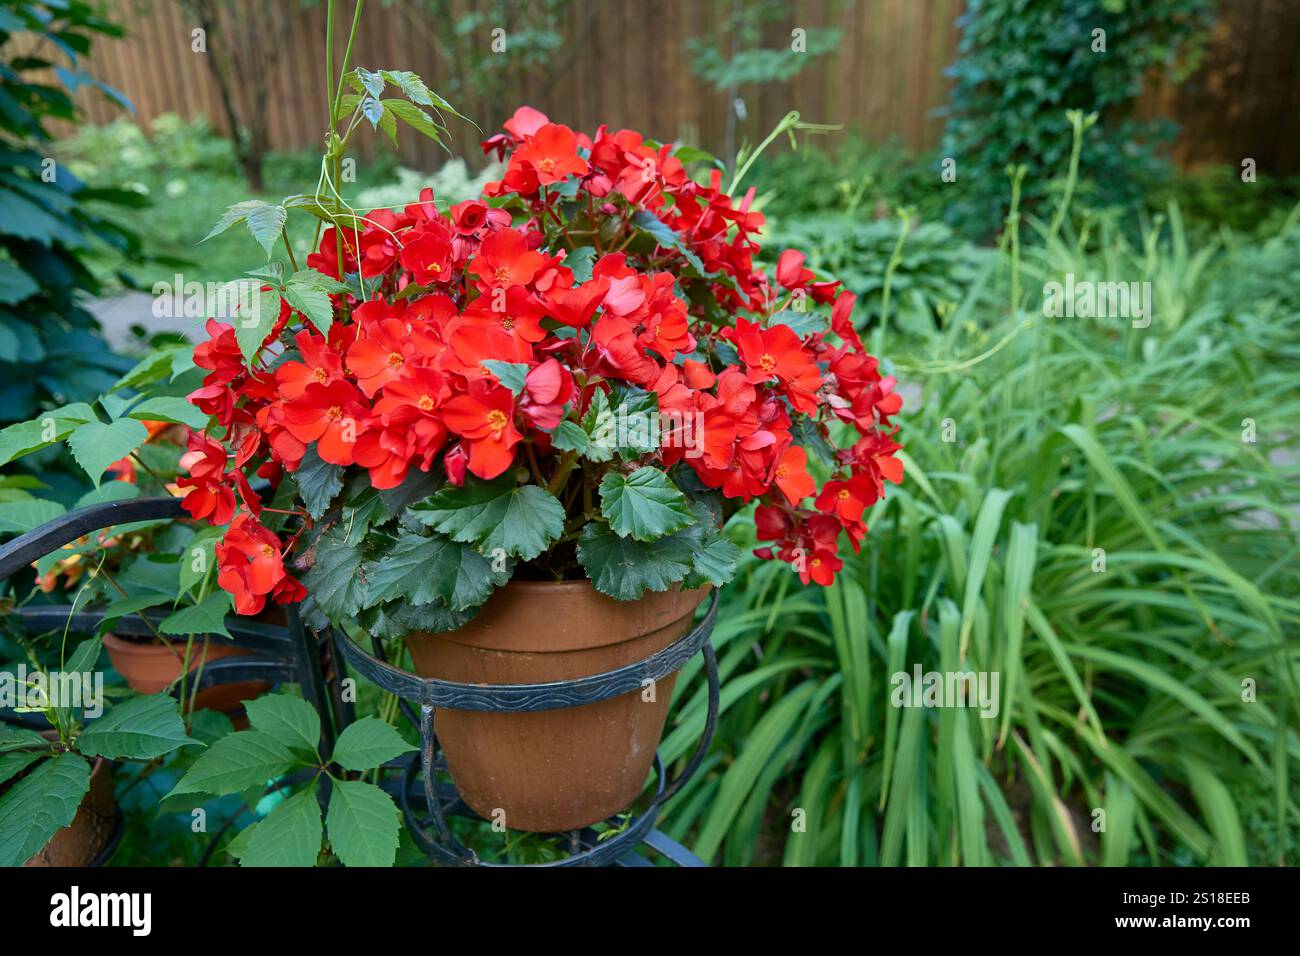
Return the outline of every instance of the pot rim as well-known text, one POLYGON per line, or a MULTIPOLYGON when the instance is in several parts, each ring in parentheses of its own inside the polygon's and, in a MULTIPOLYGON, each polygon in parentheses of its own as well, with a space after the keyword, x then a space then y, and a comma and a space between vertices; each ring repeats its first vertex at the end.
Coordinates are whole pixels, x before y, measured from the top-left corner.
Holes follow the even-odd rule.
POLYGON ((542 581, 512 579, 501 588, 512 587, 528 590, 562 591, 567 590, 594 590, 594 584, 588 579, 557 581, 542 581))
MULTIPOLYGON (((152 636, 145 640, 130 640, 110 632, 103 635, 102 644, 112 643, 116 646, 134 649, 160 649, 178 645, 183 646, 186 642, 184 638, 171 639, 164 637, 160 639, 152 636)), ((196 636, 195 644, 212 644, 213 635, 196 636)))
POLYGON ((637 600, 619 601, 595 589, 589 581, 551 582, 523 581, 516 590, 513 581, 498 589, 474 618, 457 629, 439 633, 415 630, 406 636, 406 644, 440 641, 496 652, 542 654, 592 651, 636 640, 693 614, 712 589, 710 585, 684 591, 676 585, 664 592, 648 592, 637 600), (535 597, 542 602, 539 619, 531 610, 522 613, 519 608, 535 597))

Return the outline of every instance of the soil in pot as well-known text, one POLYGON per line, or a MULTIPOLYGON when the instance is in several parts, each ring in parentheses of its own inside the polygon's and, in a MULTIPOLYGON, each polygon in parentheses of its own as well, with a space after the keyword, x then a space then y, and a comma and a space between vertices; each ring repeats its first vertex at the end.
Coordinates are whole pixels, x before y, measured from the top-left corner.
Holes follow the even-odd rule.
MULTIPOLYGON (((439 708, 435 714, 436 730, 456 786, 467 805, 489 820, 503 813, 506 827, 545 832, 564 831, 596 823, 626 809, 642 791, 662 734, 675 680, 673 673, 648 689, 577 707, 518 714, 484 713, 439 708)), ((552 583, 515 580, 496 592, 472 621, 456 631, 441 634, 413 633, 407 639, 416 671, 423 676, 476 684, 512 684, 560 681, 604 672, 647 658, 686 634, 708 589, 648 593, 638 602, 619 602, 599 593, 586 581, 552 583)))
MULTIPOLYGON (((120 672, 132 689, 145 694, 157 693, 165 689, 180 675, 185 652, 185 641, 161 643, 155 639, 133 640, 109 633, 103 642, 114 668, 120 672)), ((228 713, 238 711, 244 701, 258 697, 271 689, 266 682, 252 681, 217 685, 198 692, 195 701, 195 709, 210 709, 228 713)), ((251 652, 232 645, 220 638, 195 639, 191 652, 189 672, 196 673, 200 666, 225 657, 244 656, 251 652)))

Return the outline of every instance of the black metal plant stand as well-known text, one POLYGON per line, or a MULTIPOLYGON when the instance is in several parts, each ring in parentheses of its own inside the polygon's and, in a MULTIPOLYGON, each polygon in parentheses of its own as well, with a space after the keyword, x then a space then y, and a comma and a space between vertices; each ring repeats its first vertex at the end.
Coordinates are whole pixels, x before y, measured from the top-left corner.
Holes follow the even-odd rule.
POLYGON ((457 839, 448 824, 449 814, 476 816, 461 800, 452 783, 439 783, 437 774, 447 768, 440 758, 434 719, 435 708, 502 713, 525 713, 580 706, 613 698, 642 688, 647 680, 655 681, 670 675, 698 653, 703 654, 708 683, 708 708, 704 731, 689 761, 677 776, 669 780, 658 753, 655 758, 656 785, 652 798, 644 809, 622 824, 616 835, 604 838, 590 827, 568 833, 569 856, 558 861, 531 865, 540 867, 626 865, 635 849, 643 842, 679 865, 705 865, 697 858, 652 827, 664 805, 693 776, 704 759, 716 727, 720 696, 716 657, 709 640, 717 615, 718 591, 714 589, 707 613, 686 635, 650 657, 618 669, 571 680, 536 684, 484 685, 459 683, 420 677, 386 662, 380 642, 372 639, 374 654, 368 653, 345 634, 336 631, 333 638, 344 660, 371 683, 399 697, 403 714, 419 729, 421 741, 419 760, 408 760, 400 779, 397 798, 410 831, 422 850, 440 865, 496 867, 509 865, 484 861, 457 839))
MULTIPOLYGON (((322 742, 327 752, 342 729, 354 719, 354 707, 343 692, 346 662, 377 686, 398 696, 403 714, 419 729, 422 744, 419 758, 397 761, 396 797, 415 841, 435 863, 458 866, 504 866, 481 860, 453 835, 447 821, 450 815, 476 816, 460 799, 453 784, 437 780, 446 767, 439 755, 434 722, 434 708, 510 713, 532 712, 579 706, 617 697, 674 673, 697 653, 703 654, 708 683, 708 709, 703 735, 680 774, 670 780, 658 754, 655 759, 656 784, 648 805, 625 822, 609 821, 616 835, 587 828, 566 834, 569 857, 537 866, 654 865, 636 851, 644 845, 676 865, 703 866, 703 862, 653 827, 663 807, 699 769, 714 734, 719 710, 719 682, 716 659, 709 640, 717 615, 718 593, 715 588, 707 613, 683 638, 643 660, 608 672, 567 681, 519 685, 472 685, 418 677, 385 661, 380 641, 372 638, 373 654, 366 652, 344 633, 328 630, 315 635, 304 627, 294 606, 285 607, 287 627, 233 616, 226 621, 234 645, 251 654, 208 662, 193 685, 195 690, 232 682, 295 683, 322 716, 322 742)), ((150 498, 96 504, 74 510, 0 546, 0 582, 82 535, 127 522, 185 517, 178 498, 150 498)), ((72 610, 58 605, 23 608, 19 613, 28 633, 66 627, 76 633, 92 633, 103 618, 103 609, 72 610)), ((113 627, 122 634, 145 637, 152 631, 134 614, 120 619, 113 627)), ((40 718, 6 711, 0 720, 29 724, 40 718)), ((101 862, 107 862, 121 837, 120 810, 119 823, 101 862)), ((162 614, 143 613, 160 621, 162 614)))

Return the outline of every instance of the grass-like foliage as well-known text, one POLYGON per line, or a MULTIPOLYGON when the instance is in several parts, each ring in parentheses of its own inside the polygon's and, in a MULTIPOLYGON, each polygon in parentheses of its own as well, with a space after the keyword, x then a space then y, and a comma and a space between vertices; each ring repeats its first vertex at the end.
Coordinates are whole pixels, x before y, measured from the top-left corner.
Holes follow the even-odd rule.
MULTIPOLYGON (((1300 310, 1291 287, 1300 208, 1271 241, 1190 248, 1176 208, 1130 244, 1115 223, 1074 222, 1064 214, 1012 233, 944 328, 890 344, 901 379, 922 389, 906 406, 900 438, 909 454, 904 486, 868 513, 872 533, 860 556, 826 592, 803 589, 783 567, 753 561, 728 590, 715 635, 723 678, 721 726, 706 768, 674 802, 665 827, 704 857, 731 864, 782 861, 796 865, 1106 864, 1277 864, 1296 845, 1300 709, 1296 664, 1300 651, 1300 491, 1295 438, 1300 415, 1300 310), (1043 316, 1040 287, 1066 276, 1152 283, 1152 323, 1043 316), (892 703, 895 673, 921 671, 998 673, 997 716, 982 717, 978 708, 899 708, 892 703)), ((706 697, 696 661, 678 686, 680 718, 665 740, 665 758, 679 759, 702 727, 706 697)))

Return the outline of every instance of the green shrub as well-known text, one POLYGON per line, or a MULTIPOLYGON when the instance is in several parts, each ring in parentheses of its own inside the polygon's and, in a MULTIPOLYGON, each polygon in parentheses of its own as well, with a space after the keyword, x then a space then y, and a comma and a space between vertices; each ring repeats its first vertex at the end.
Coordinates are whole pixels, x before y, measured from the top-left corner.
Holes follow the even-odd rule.
POLYGON ((962 30, 958 59, 949 72, 955 81, 941 154, 956 159, 958 175, 949 216, 965 230, 992 232, 1001 221, 1007 204, 1003 170, 1009 163, 1028 166, 1026 205, 1031 210, 1050 193, 1049 175, 1065 170, 1069 147, 1067 108, 1101 113, 1101 121, 1085 140, 1081 166, 1094 186, 1094 205, 1132 205, 1149 185, 1168 173, 1154 150, 1161 128, 1131 121, 1125 115, 1152 69, 1169 65, 1208 25, 1213 4, 1206 0, 971 0, 959 21, 962 30), (1096 49, 1099 29, 1104 31, 1105 52, 1096 49))
POLYGON ((1171 201, 1178 205, 1193 230, 1207 233, 1218 232, 1223 226, 1244 234, 1276 234, 1289 208, 1300 202, 1300 176, 1280 177, 1260 174, 1255 182, 1243 182, 1241 168, 1221 165, 1177 175, 1153 188, 1148 197, 1149 206, 1163 210, 1171 201))
POLYGON ((879 324, 888 264, 898 250, 893 270, 889 272, 891 321, 910 333, 923 334, 952 314, 976 282, 993 254, 958 238, 948 226, 934 221, 914 225, 900 218, 864 219, 851 212, 778 221, 770 232, 770 249, 796 248, 809 250, 809 266, 828 271, 860 297, 853 317, 864 327, 879 324))
POLYGON ((140 205, 140 197, 130 192, 89 187, 52 157, 47 122, 75 120, 77 113, 71 95, 79 86, 99 85, 80 69, 95 35, 119 36, 119 29, 98 16, 91 4, 75 1, 51 6, 6 0, 0 3, 0 100, 5 106, 0 112, 0 425, 33 417, 45 408, 101 393, 130 365, 112 354, 98 333, 97 323, 83 307, 84 297, 99 293, 99 283, 85 263, 87 252, 98 243, 129 259, 139 253, 139 238, 128 228, 95 212, 93 206, 107 203, 124 209, 140 205), (51 51, 57 62, 38 54, 18 55, 17 46, 51 51), (49 85, 45 73, 50 70, 61 86, 49 85))

